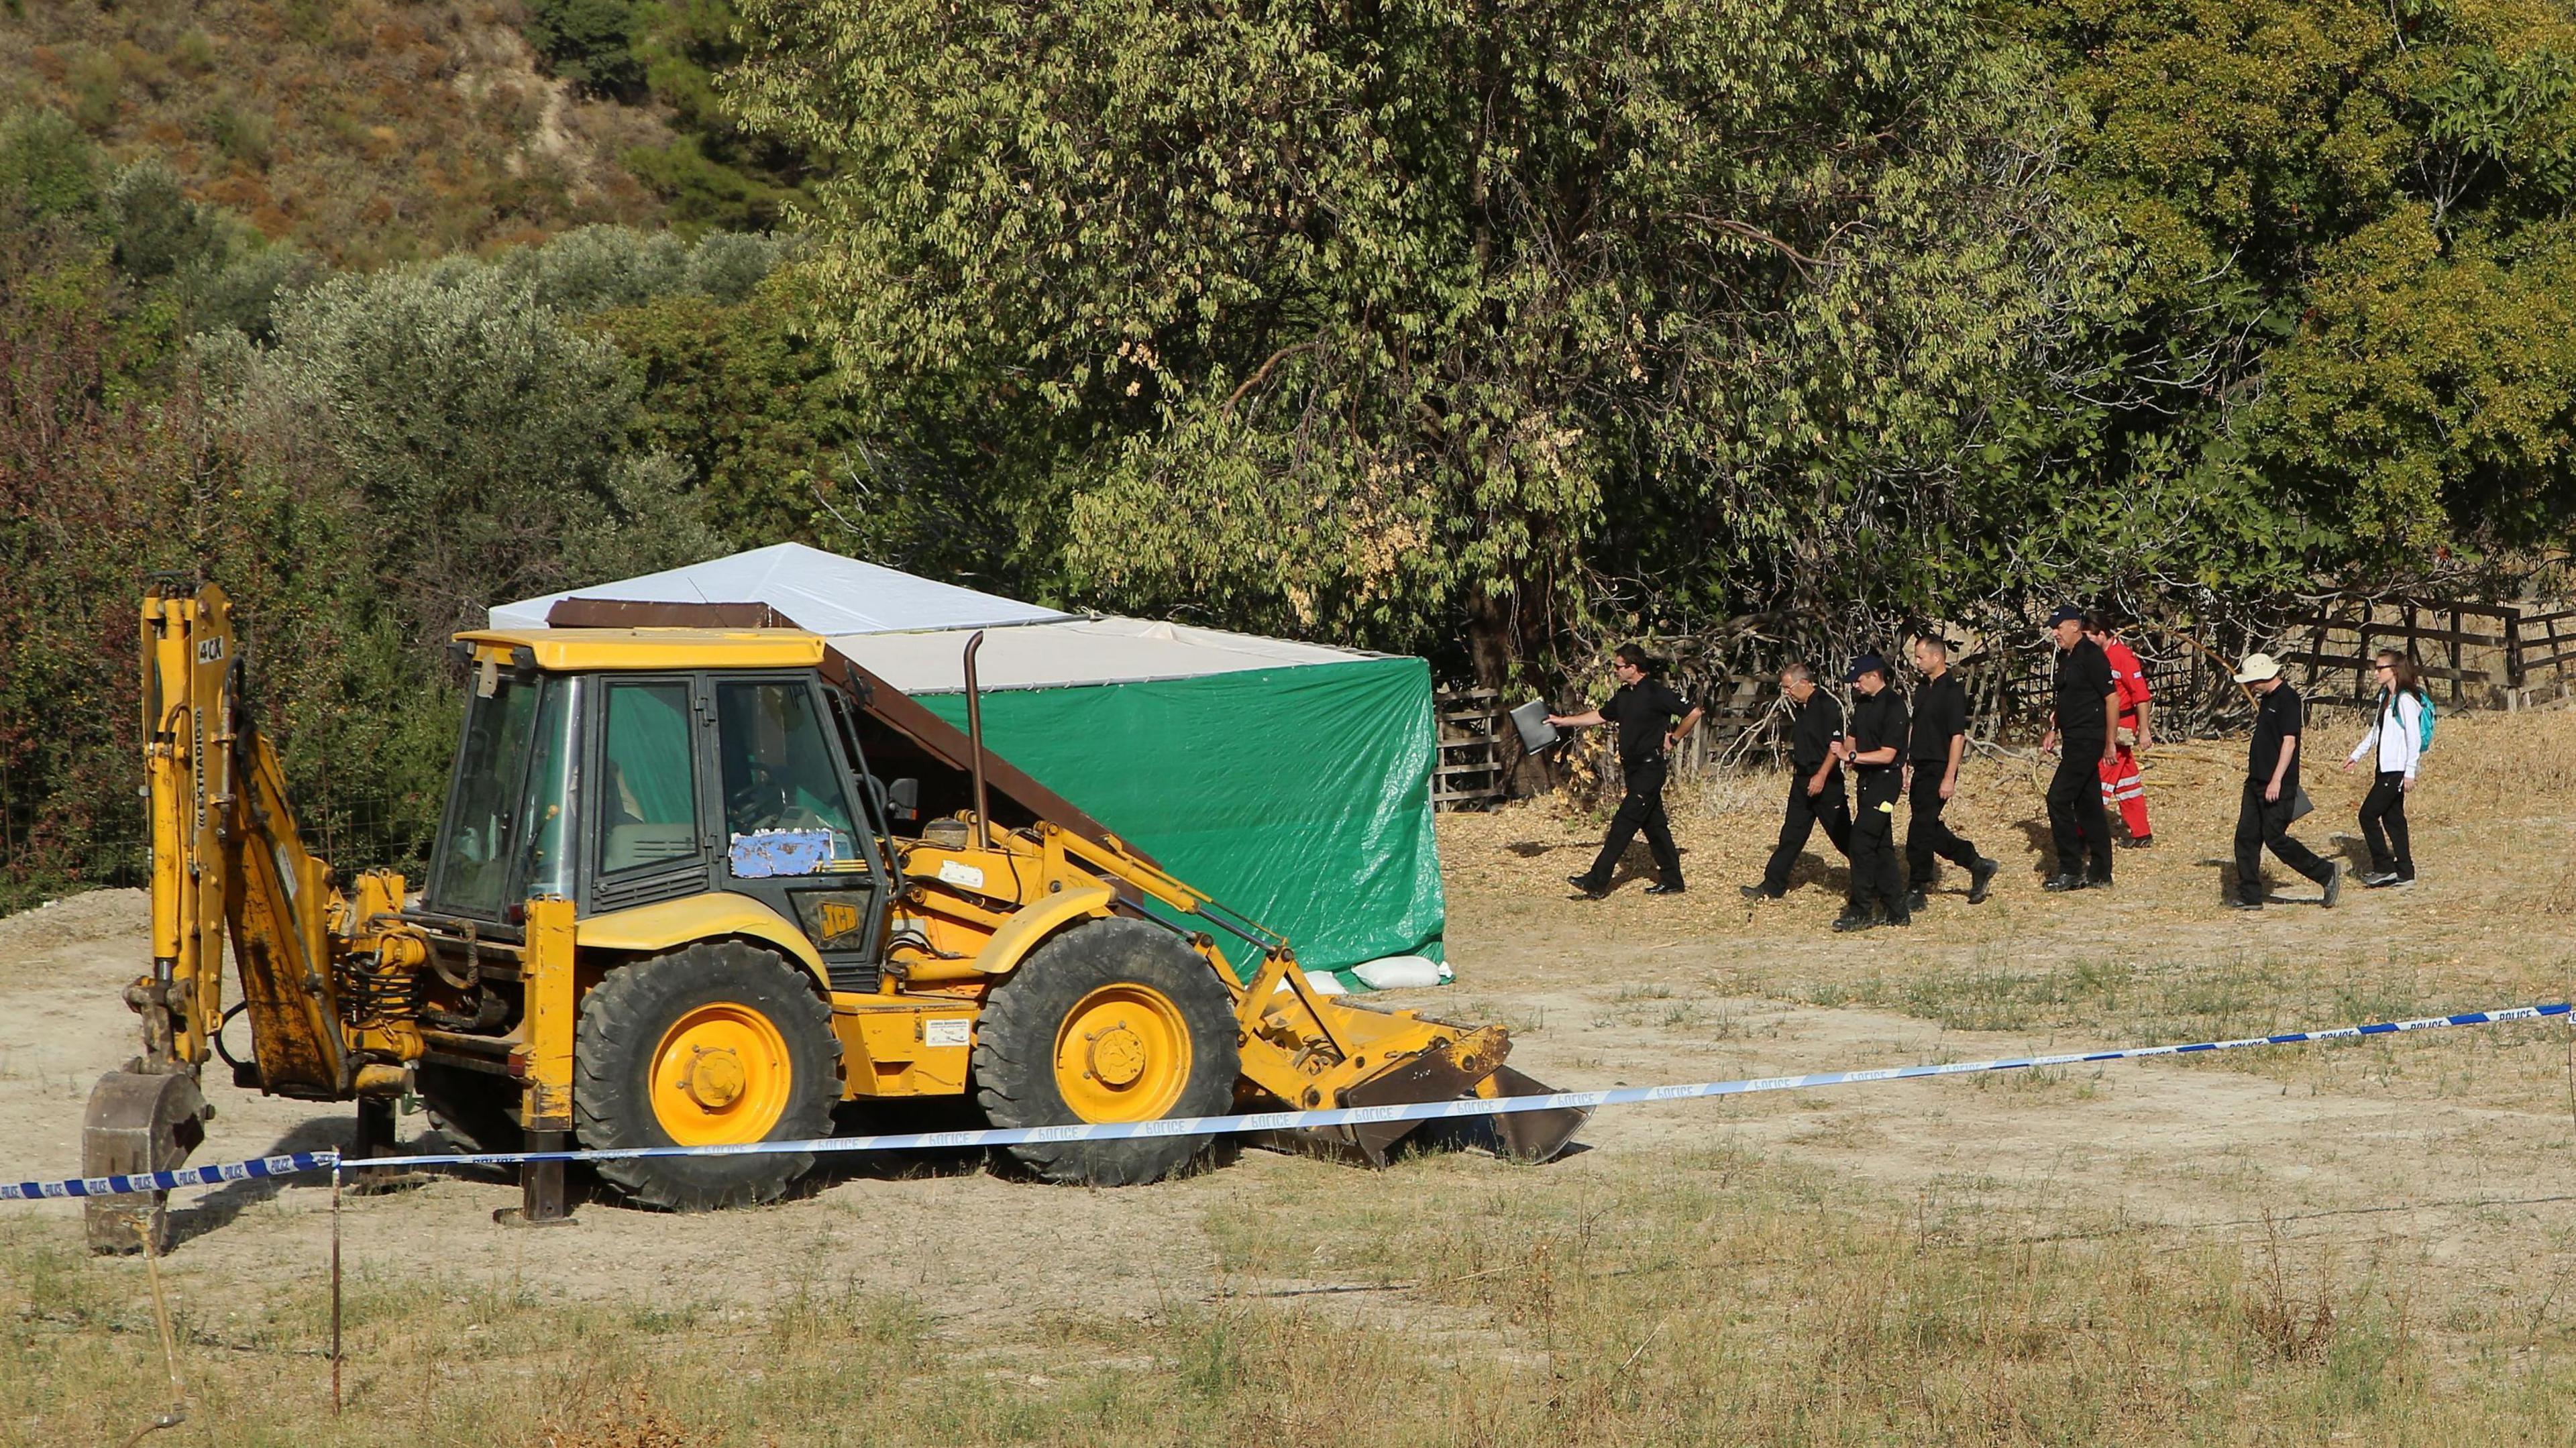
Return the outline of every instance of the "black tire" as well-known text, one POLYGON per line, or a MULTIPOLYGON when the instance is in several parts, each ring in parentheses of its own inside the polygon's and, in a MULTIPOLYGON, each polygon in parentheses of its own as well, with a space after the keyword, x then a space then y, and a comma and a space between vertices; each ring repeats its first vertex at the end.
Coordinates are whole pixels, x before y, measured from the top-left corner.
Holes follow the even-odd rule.
MULTIPOLYGON (((1060 1031, 1075 1007, 1101 989, 1125 985, 1149 987, 1176 1007, 1192 1048, 1186 1077, 1174 1101, 1154 1119, 1223 1115, 1231 1109, 1240 1066, 1232 1000, 1206 962, 1164 928, 1134 919, 1106 919, 1080 925, 1046 942, 991 992, 977 1025, 973 1064, 979 1102, 992 1124, 1007 1128, 1070 1124, 1084 1119, 1058 1087, 1054 1063, 1060 1031)), ((1048 1181, 1104 1186, 1140 1184, 1172 1175, 1211 1147, 1206 1140, 1174 1137, 1022 1145, 1008 1150, 1035 1175, 1048 1181)))
MULTIPOLYGON (((583 998, 575 1045, 574 1118, 579 1143, 590 1150, 678 1145, 654 1111, 651 1088, 654 1054, 671 1028, 693 1010, 729 1004, 764 1016, 784 1042, 789 1078, 784 1106, 763 1140, 811 1140, 828 1136, 841 1085, 839 1041, 830 1028, 830 1010, 806 975, 772 952, 733 942, 707 942, 617 968, 583 998)), ((810 1153, 612 1159, 594 1163, 600 1177, 638 1205, 692 1213, 774 1201, 813 1165, 810 1153)))
POLYGON ((516 1082, 492 1074, 425 1061, 414 1066, 414 1088, 434 1127, 447 1139, 468 1153, 512 1153, 523 1149, 525 1139, 515 1113, 522 1092, 516 1082))

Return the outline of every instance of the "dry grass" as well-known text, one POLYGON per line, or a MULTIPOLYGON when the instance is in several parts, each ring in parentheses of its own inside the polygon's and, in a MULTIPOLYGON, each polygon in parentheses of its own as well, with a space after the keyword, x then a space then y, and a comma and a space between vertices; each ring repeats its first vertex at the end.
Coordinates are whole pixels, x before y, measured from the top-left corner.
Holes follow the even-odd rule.
MULTIPOLYGON (((568 1301, 541 1287, 444 1291, 434 1275, 353 1284, 349 1411, 329 1417, 320 1286, 304 1263, 266 1306, 234 1312, 207 1288, 180 1293, 192 1422, 176 1441, 342 1443, 614 1445, 1318 1442, 1384 1444, 2303 1442, 2565 1441, 2576 1429, 2576 1340, 2550 1317, 2502 1322, 2426 1328, 2408 1294, 2403 1254, 2350 1261, 2261 1224, 2246 1241, 2182 1241, 2061 1212, 2046 1232, 2005 1232, 1931 1204, 1876 1201, 1823 1174, 1717 1151, 1605 1178, 1550 1177, 1454 1156, 1417 1159, 1376 1180, 1324 1167, 1230 1199, 1210 1221, 1226 1277, 1138 1322, 1087 1313, 1080 1302, 1030 1301, 1022 1329, 961 1343, 934 1331, 917 1301, 868 1286, 864 1264, 818 1263, 812 1292, 750 1312, 674 1301, 609 1305, 568 1301)), ((78 1259, 69 1232, 0 1222, 0 1424, 31 1445, 109 1441, 161 1409, 156 1349, 133 1269, 78 1259)))

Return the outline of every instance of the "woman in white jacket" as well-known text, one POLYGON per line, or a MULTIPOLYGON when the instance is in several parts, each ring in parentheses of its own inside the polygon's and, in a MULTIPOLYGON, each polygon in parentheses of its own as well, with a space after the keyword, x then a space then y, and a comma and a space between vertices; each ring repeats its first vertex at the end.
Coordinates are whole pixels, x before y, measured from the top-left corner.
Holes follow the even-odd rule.
POLYGON ((2416 780, 2421 751, 2423 698, 2417 669, 2411 659, 2392 650, 2381 650, 2374 663, 2380 690, 2376 718, 2343 767, 2348 772, 2375 749, 2375 778, 2358 815, 2371 859, 2371 870, 2360 877, 2360 884, 2374 888, 2413 886, 2416 879, 2404 803, 2416 780))

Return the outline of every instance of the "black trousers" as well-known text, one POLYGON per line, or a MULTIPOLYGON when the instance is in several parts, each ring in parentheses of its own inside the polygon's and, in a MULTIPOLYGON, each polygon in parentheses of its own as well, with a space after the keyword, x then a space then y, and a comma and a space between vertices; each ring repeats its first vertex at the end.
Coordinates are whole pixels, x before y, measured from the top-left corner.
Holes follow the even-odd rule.
POLYGON ((1785 894, 1792 869, 1805 848, 1816 824, 1821 823, 1835 849, 1847 857, 1851 856, 1853 823, 1843 778, 1837 770, 1819 793, 1811 797, 1805 790, 1813 771, 1793 771, 1782 827, 1764 873, 1762 888, 1773 896, 1785 894))
POLYGON ((2281 799, 2268 802, 2264 797, 2266 783, 2248 780, 2243 787, 2234 843, 2239 898, 2251 903, 2263 899, 2261 855, 2266 847, 2287 866, 2309 880, 2322 884, 2329 873, 2328 862, 2287 834, 2296 789, 2295 780, 2284 780, 2281 799))
POLYGON ((1981 857, 1973 845, 1950 829, 1941 817, 1946 803, 1938 791, 1946 762, 1916 765, 1910 796, 1910 812, 1905 844, 1910 889, 1927 890, 1937 878, 1936 858, 1948 860, 1963 869, 1973 869, 1981 857))
POLYGON ((2061 755, 2046 796, 2058 874, 2087 875, 2086 858, 2089 851, 2091 879, 2107 882, 2112 876, 2112 846, 2102 799, 2099 764, 2104 742, 2101 738, 2064 737, 2061 741, 2061 755))
POLYGON ((2359 820, 2375 872, 2413 878, 2415 871, 2411 855, 2409 827, 2404 808, 2406 798, 2402 772, 2379 772, 2359 811, 2359 820))
POLYGON ((1612 819, 1602 849, 1587 876, 1598 885, 1607 886, 1612 880, 1619 862, 1640 831, 1644 834, 1663 886, 1679 888, 1683 883, 1677 849, 1671 836, 1662 796, 1669 766, 1662 757, 1627 766, 1624 773, 1625 794, 1612 819))
POLYGON ((1852 913, 1864 913, 1873 902, 1880 904, 1889 920, 1907 918, 1904 877, 1896 848, 1894 810, 1902 787, 1897 766, 1893 764, 1859 772, 1851 839, 1851 884, 1848 900, 1852 913))

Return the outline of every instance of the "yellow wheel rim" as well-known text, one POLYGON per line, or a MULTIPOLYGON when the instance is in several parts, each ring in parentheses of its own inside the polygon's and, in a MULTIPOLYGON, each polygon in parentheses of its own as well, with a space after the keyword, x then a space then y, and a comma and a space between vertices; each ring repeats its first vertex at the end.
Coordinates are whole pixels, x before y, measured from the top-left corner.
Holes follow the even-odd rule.
POLYGON ((657 1120, 674 1143, 686 1146, 749 1143, 765 1139, 784 1113, 794 1081, 785 1038, 767 1016, 755 1009, 729 1002, 698 1007, 682 1016, 664 1034, 652 1057, 650 1097, 657 1120))
POLYGON ((1193 1051, 1186 1021, 1180 1009, 1159 991, 1137 984, 1119 984, 1092 991, 1068 1012, 1058 1032, 1053 1059, 1055 1079, 1063 1100, 1081 1120, 1096 1122, 1144 1121, 1164 1118, 1179 1099, 1190 1077, 1193 1051))

